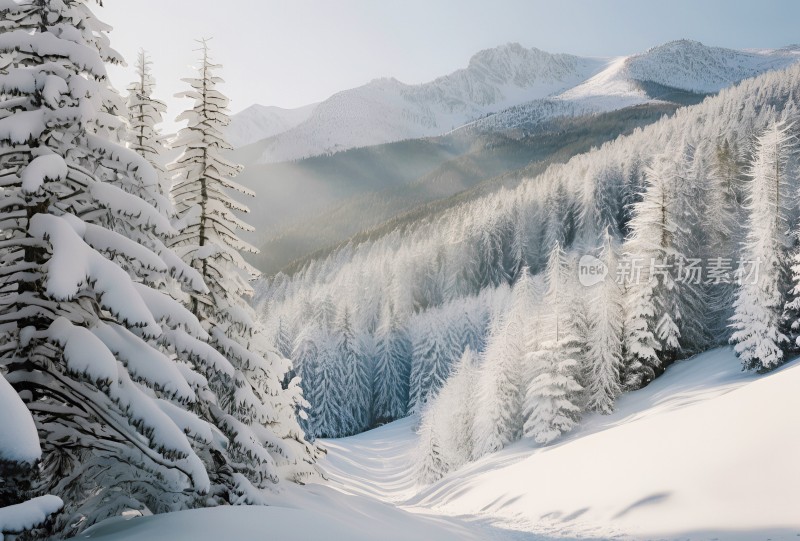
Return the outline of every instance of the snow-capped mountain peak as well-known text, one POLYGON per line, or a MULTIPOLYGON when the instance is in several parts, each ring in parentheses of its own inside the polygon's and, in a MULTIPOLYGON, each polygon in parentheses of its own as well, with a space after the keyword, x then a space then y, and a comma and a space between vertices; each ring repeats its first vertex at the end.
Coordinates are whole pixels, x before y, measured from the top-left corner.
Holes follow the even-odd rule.
POLYGON ((480 117, 520 103, 557 94, 583 81, 603 67, 603 61, 562 54, 552 54, 536 49, 527 49, 518 44, 509 44, 481 51, 472 57, 467 67, 424 84, 409 85, 392 78, 375 79, 363 86, 337 93, 317 106, 306 121, 277 135, 270 135, 263 141, 262 162, 285 161, 352 148, 385 143, 404 139, 438 135, 480 117))
POLYGON ((663 85, 690 91, 707 93, 716 92, 737 82, 772 69, 783 68, 800 58, 796 49, 786 48, 773 51, 743 51, 705 45, 697 41, 683 39, 669 42, 650 49, 642 54, 631 56, 626 63, 626 76, 632 79, 654 82, 663 85))
POLYGON ((773 50, 744 51, 708 46, 693 40, 676 40, 654 47, 640 54, 609 59, 580 57, 567 54, 554 54, 512 43, 480 51, 471 57, 466 67, 424 84, 410 85, 393 78, 377 78, 360 87, 340 92, 317 105, 289 111, 268 107, 245 111, 234 117, 230 132, 234 147, 259 140, 260 163, 286 161, 407 139, 440 135, 477 121, 484 126, 504 126, 510 122, 528 121, 526 111, 532 119, 563 114, 579 114, 612 110, 658 99, 643 89, 643 83, 700 94, 713 93, 742 80, 773 69, 780 69, 800 59, 800 49, 796 46, 773 50))
POLYGON ((471 58, 465 71, 476 78, 482 76, 499 84, 513 84, 521 87, 531 85, 544 80, 557 81, 562 81, 574 72, 581 59, 575 56, 564 54, 551 54, 536 48, 527 49, 515 42, 494 48, 480 51, 471 58))

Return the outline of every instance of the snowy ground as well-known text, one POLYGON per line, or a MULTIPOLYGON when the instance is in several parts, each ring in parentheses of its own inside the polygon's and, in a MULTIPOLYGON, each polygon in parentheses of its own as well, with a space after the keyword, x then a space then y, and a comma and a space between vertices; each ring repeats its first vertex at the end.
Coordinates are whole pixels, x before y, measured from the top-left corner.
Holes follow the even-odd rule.
POLYGON ((330 453, 324 464, 331 477, 330 485, 293 489, 276 498, 280 508, 221 508, 100 524, 82 537, 107 541, 136 540, 299 539, 370 540, 464 540, 629 539, 773 541, 800 538, 800 412, 800 361, 765 377, 742 373, 730 349, 719 349, 675 365, 648 388, 622 397, 614 416, 589 416, 575 432, 548 448, 537 449, 525 441, 475 463, 429 487, 417 487, 409 475, 414 441, 413 420, 403 420, 355 437, 324 442, 330 453))

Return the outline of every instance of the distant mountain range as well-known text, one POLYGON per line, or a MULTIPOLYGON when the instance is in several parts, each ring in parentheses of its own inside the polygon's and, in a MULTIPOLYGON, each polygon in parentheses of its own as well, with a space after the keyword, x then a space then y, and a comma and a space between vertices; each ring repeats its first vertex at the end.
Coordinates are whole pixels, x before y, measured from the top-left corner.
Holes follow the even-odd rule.
MULTIPOLYGON (((696 93, 712 93, 741 80, 769 70, 784 67, 800 58, 797 46, 777 50, 741 51, 708 46, 689 40, 671 42, 632 56, 613 58, 587 58, 564 54, 552 54, 535 48, 527 49, 515 43, 481 51, 473 56, 467 67, 424 84, 408 85, 392 78, 377 79, 360 87, 340 92, 320 103, 290 110, 255 105, 234 116, 228 132, 229 139, 235 147, 256 144, 251 153, 257 163, 273 163, 329 154, 344 150, 422 137, 437 136, 488 117, 496 124, 499 119, 519 118, 521 112, 547 117, 607 111, 658 99, 643 88, 643 82, 696 93)), ((498 125, 512 129, 507 121, 498 125)))
POLYGON ((476 53, 467 68, 422 85, 405 85, 393 79, 383 79, 339 93, 321 103, 294 110, 254 106, 234 116, 228 135, 237 148, 230 157, 246 167, 237 180, 255 191, 258 199, 244 202, 253 210, 245 219, 256 228, 247 238, 263 252, 249 259, 263 271, 271 274, 293 262, 349 239, 414 219, 459 200, 507 186, 540 172, 543 168, 653 122, 681 106, 699 103, 707 96, 751 76, 790 65, 800 59, 800 49, 794 46, 776 50, 740 51, 706 46, 695 41, 673 41, 636 55, 605 60, 546 53, 512 44, 476 53))

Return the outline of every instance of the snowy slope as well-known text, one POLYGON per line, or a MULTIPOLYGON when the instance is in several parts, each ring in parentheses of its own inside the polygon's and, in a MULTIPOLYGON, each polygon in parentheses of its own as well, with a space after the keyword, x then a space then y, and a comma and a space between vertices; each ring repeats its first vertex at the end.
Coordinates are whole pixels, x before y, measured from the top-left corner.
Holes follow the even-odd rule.
POLYGON ((664 85, 691 91, 707 93, 716 92, 737 82, 770 70, 785 68, 798 59, 798 49, 790 47, 783 49, 755 51, 741 51, 707 46, 695 41, 678 40, 653 48, 642 54, 633 56, 628 59, 625 66, 626 76, 630 79, 650 81, 664 85))
POLYGON ((465 540, 632 539, 748 541, 797 539, 800 534, 800 470, 796 463, 800 450, 800 392, 800 361, 764 377, 742 372, 731 350, 725 347, 676 364, 647 388, 621 397, 613 416, 588 416, 577 430, 547 448, 536 448, 526 440, 449 475, 431 487, 417 487, 410 475, 415 438, 413 417, 349 438, 327 441, 328 458, 322 463, 332 478, 328 486, 291 487, 275 497, 272 507, 224 507, 125 520, 113 518, 86 531, 80 538, 106 541, 259 539, 266 535, 279 540, 336 539, 359 541, 465 540))
POLYGON ((468 67, 421 85, 408 85, 391 78, 377 79, 363 86, 338 93, 318 105, 308 120, 290 130, 260 142, 262 163, 290 160, 352 148, 442 134, 479 117, 521 103, 556 94, 585 80, 604 66, 605 61, 562 54, 552 54, 536 49, 525 49, 517 43, 478 52, 470 61, 468 67))
MULTIPOLYGON (((279 494, 272 496, 273 503, 268 506, 227 506, 185 511, 145 517, 122 517, 109 519, 88 529, 73 540, 120 541, 314 541, 318 540, 341 541, 478 541, 486 538, 458 520, 445 517, 423 517, 372 498, 349 495, 327 486, 313 485, 308 487, 288 486, 279 494)), ((497 540, 514 539, 501 533, 497 540)))
POLYGON ((800 424, 796 421, 800 405, 800 363, 795 362, 766 377, 742 373, 731 349, 716 350, 676 364, 647 388, 622 397, 613 416, 589 416, 576 431, 551 446, 537 449, 527 440, 457 471, 430 487, 415 487, 409 476, 411 450, 414 444, 413 422, 406 420, 351 438, 329 442, 328 470, 349 492, 373 495, 419 513, 467 517, 478 523, 489 522, 513 530, 543 535, 605 538, 723 540, 796 539, 800 531, 800 471, 795 460, 800 452, 800 424))
POLYGON ((255 104, 236 114, 231 116, 231 122, 226 131, 226 135, 230 144, 237 148, 284 132, 291 129, 305 121, 310 117, 318 104, 312 104, 292 109, 288 109, 272 106, 266 106, 255 104))

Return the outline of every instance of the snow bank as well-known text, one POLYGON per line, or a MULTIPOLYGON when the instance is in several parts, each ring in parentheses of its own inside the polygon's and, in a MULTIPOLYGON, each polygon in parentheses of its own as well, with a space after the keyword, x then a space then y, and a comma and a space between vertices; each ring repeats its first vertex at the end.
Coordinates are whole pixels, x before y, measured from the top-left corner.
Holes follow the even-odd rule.
POLYGON ((91 539, 97 541, 167 540, 172 541, 239 540, 243 541, 267 539, 279 541, 312 541, 317 540, 350 541, 471 541, 479 539, 475 534, 446 520, 420 517, 370 499, 345 495, 323 485, 303 488, 290 487, 288 491, 273 497, 277 504, 268 506, 227 506, 130 519, 111 519, 89 529, 76 539, 91 539))
POLYGON ((5 533, 17 533, 37 527, 41 525, 47 520, 49 516, 59 511, 63 506, 63 502, 60 498, 50 495, 45 495, 16 505, 0 508, 0 534, 5 533))
POLYGON ((796 362, 771 375, 759 378, 742 372, 731 350, 723 348, 674 365, 664 376, 646 388, 621 398, 615 415, 589 417, 581 431, 551 446, 519 454, 533 445, 526 441, 505 453, 492 456, 444 479, 415 498, 412 505, 451 515, 467 514, 492 517, 512 528, 547 534, 605 536, 622 533, 642 538, 696 539, 708 535, 722 539, 776 539, 800 536, 800 471, 795 458, 800 455, 800 424, 796 421, 800 405, 800 363, 796 362))

